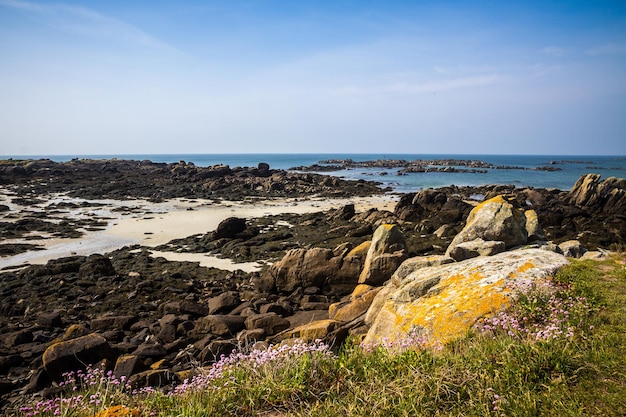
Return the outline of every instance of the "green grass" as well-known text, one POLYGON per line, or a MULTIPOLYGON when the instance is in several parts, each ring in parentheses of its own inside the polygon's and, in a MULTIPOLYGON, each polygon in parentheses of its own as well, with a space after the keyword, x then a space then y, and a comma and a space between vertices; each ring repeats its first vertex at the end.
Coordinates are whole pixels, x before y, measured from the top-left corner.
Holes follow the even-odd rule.
MULTIPOLYGON (((466 336, 435 350, 416 348, 391 349, 380 346, 369 349, 362 349, 355 340, 350 341, 333 356, 319 349, 305 352, 287 351, 270 360, 260 360, 257 365, 245 358, 225 366, 201 384, 189 383, 190 389, 174 397, 157 392, 132 395, 124 388, 107 385, 109 390, 120 389, 120 393, 107 393, 113 404, 125 404, 144 415, 175 416, 369 416, 626 416, 626 267, 621 255, 604 262, 576 261, 562 269, 554 279, 560 286, 555 299, 536 288, 523 297, 509 313, 510 317, 527 317, 526 326, 534 325, 551 306, 568 304, 563 300, 577 300, 565 315, 561 314, 559 325, 570 332, 543 339, 520 330, 509 331, 498 329, 485 332, 470 330, 466 336)), ((61 415, 92 416, 110 404, 100 404, 94 408, 63 410, 61 415)))

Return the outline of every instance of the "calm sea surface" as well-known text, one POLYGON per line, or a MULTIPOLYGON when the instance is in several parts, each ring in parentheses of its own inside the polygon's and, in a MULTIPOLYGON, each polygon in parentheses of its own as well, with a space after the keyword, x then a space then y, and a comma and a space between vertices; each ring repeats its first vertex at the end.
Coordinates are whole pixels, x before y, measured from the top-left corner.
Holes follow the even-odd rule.
POLYGON ((422 154, 160 154, 156 155, 144 154, 142 155, 74 155, 34 156, 6 156, 1 159, 46 158, 61 162, 76 158, 106 159, 115 158, 141 160, 148 160, 168 163, 181 161, 192 162, 198 166, 209 166, 223 164, 233 167, 240 166, 256 167, 259 162, 265 162, 275 169, 284 169, 315 164, 322 160, 335 159, 351 159, 355 161, 365 161, 383 159, 426 160, 443 159, 476 160, 487 162, 497 166, 509 166, 522 167, 527 169, 487 169, 487 173, 452 173, 432 172, 398 175, 398 169, 366 168, 359 168, 323 173, 354 180, 361 179, 376 181, 391 187, 398 192, 411 192, 430 187, 439 187, 453 184, 464 185, 512 184, 518 187, 529 186, 540 188, 558 188, 564 190, 570 189, 575 182, 581 175, 589 173, 599 173, 604 178, 612 176, 626 178, 626 156, 621 156, 505 155, 444 155, 422 154), (561 169, 557 171, 547 171, 533 169, 547 166, 561 169))

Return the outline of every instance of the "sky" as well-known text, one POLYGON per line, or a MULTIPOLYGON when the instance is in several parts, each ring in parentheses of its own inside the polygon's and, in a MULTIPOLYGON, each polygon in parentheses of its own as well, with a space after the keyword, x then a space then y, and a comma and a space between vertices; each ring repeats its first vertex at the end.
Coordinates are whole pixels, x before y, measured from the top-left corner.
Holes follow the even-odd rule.
POLYGON ((64 155, 194 153, 350 153, 626 155, 626 1, 511 1, 234 0, 178 1, 142 0, 74 1, 0 0, 0 155, 64 155))

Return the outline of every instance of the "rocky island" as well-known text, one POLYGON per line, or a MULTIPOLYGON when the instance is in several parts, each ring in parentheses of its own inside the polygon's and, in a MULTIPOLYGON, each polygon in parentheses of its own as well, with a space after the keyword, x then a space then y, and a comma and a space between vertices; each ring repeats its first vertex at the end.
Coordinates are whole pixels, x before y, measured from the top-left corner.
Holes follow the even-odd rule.
MULTIPOLYGON (((386 193, 376 184, 364 181, 352 182, 316 174, 273 170, 263 162, 254 168, 197 167, 190 163, 160 164, 144 161, 78 160, 62 163, 43 160, 0 162, 0 260, 48 249, 47 240, 78 239, 106 231, 123 216, 136 216, 134 222, 165 215, 154 209, 161 203, 182 198, 187 215, 203 215, 226 204, 219 223, 209 231, 195 223, 196 231, 158 244, 145 244, 159 237, 145 232, 142 241, 105 252, 70 254, 39 264, 24 262, 5 266, 0 273, 0 406, 14 407, 32 396, 47 398, 59 393, 63 373, 97 363, 138 387, 152 386, 167 390, 197 372, 198 365, 207 366, 241 346, 261 347, 295 339, 324 340, 337 347, 351 334, 370 342, 416 332, 431 344, 447 343, 482 317, 491 315, 508 304, 507 287, 553 274, 572 257, 602 258, 609 251, 623 250, 626 243, 626 180, 590 174, 581 177, 570 191, 524 188, 505 185, 427 189, 366 205, 359 199, 386 193), (251 206, 267 199, 280 199, 290 205, 309 200, 317 203, 300 212, 264 207, 253 215, 238 216, 233 202, 251 206), (166 258, 165 254, 217 257, 238 262, 231 270, 166 258), (238 269, 236 265, 254 263, 254 269, 238 269), (433 305, 446 304, 433 316, 433 305), (112 201, 127 201, 129 205, 114 205, 112 201)), ((402 162, 392 160, 384 166, 398 166, 402 162)), ((343 167, 346 161, 327 161, 343 167)))

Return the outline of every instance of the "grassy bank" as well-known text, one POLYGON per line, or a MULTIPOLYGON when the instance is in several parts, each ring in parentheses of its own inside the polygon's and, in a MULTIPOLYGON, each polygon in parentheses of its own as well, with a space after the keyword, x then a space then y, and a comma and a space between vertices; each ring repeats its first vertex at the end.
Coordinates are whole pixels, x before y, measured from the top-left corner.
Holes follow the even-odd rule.
POLYGON ((618 416, 626 414, 626 269, 623 254, 604 262, 576 261, 558 273, 551 285, 530 287, 526 295, 520 295, 513 309, 493 318, 481 322, 464 337, 444 346, 425 346, 420 338, 363 347, 353 340, 337 353, 320 343, 275 347, 266 351, 234 355, 169 393, 150 390, 134 391, 123 381, 95 370, 79 375, 69 375, 65 396, 20 409, 15 415, 110 416, 255 416, 618 416))

